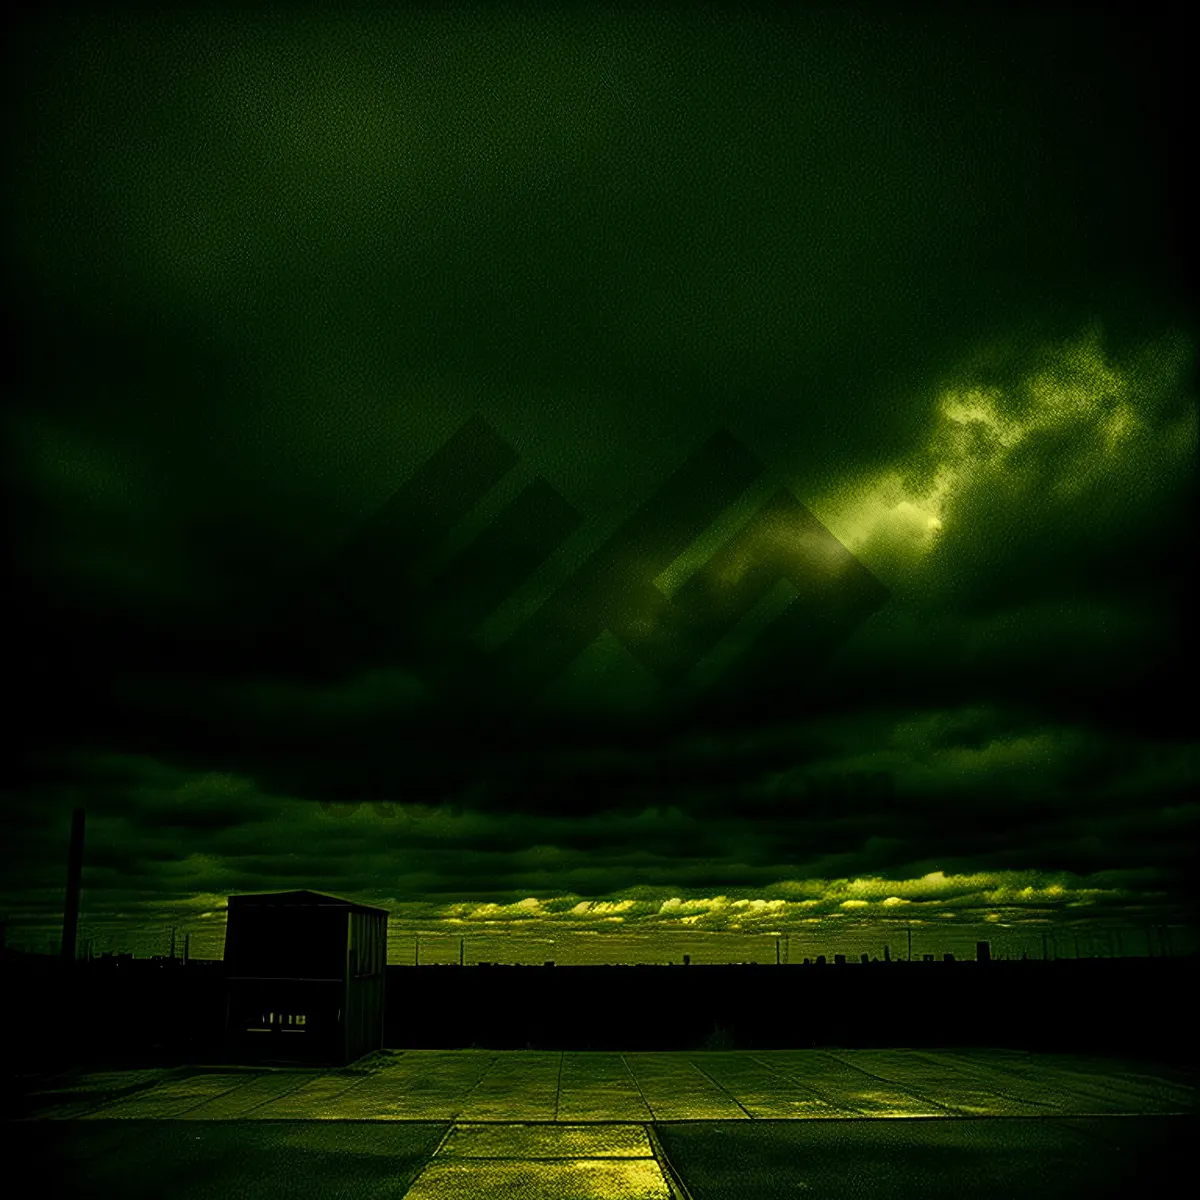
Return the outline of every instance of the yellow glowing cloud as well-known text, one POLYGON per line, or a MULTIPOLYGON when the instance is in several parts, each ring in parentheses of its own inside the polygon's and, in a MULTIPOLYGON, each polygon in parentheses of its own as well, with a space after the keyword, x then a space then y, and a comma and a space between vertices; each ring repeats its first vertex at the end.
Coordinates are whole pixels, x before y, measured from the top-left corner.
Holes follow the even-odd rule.
MULTIPOLYGON (((398 922, 420 921, 423 929, 439 923, 456 933, 475 922, 492 930, 528 931, 532 926, 550 927, 569 933, 622 926, 635 931, 682 929, 717 932, 736 928, 759 935, 807 921, 914 920, 934 918, 970 922, 986 919, 1018 923, 1043 918, 1048 913, 1072 905, 1085 908, 1102 905, 1109 911, 1137 901, 1140 895, 1104 881, 1063 873, 1049 874, 1034 870, 958 873, 935 870, 903 880, 871 877, 784 880, 747 895, 677 896, 648 895, 591 900, 572 895, 543 898, 527 897, 509 902, 462 902, 440 906, 393 901, 387 903, 398 922)), ((221 897, 198 892, 191 903, 197 908, 212 909, 221 897)))
POLYGON ((869 559, 875 554, 923 556, 933 549, 944 530, 953 524, 956 501, 989 481, 1019 472, 1023 453, 1037 440, 1052 437, 1063 448, 1048 484, 1050 494, 1062 501, 1077 497, 1109 473, 1125 468, 1125 451, 1137 441, 1152 456, 1172 458, 1193 452, 1197 439, 1197 408, 1193 401, 1179 421, 1153 429, 1138 409, 1150 412, 1181 390, 1193 349, 1187 338, 1166 334, 1122 366, 1106 358, 1099 328, 1091 328, 1075 339, 1045 350, 1036 366, 1009 393, 971 381, 948 383, 936 392, 926 441, 899 463, 832 491, 812 505, 817 516, 848 549, 869 559))

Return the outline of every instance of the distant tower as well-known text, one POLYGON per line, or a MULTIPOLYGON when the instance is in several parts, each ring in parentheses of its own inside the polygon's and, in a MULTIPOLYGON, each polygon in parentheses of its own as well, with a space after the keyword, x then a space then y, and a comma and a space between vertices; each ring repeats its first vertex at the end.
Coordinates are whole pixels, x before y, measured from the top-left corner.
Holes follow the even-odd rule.
POLYGON ((419 933, 414 936, 414 966, 419 965, 419 933))
POLYGON ((912 959, 912 935, 911 924, 907 928, 907 943, 908 941, 907 958, 910 963, 912 959))
POLYGON ((690 954, 683 954, 683 965, 686 966, 690 965, 690 954))
POLYGON ((834 959, 835 965, 845 965, 846 961, 846 958, 844 954, 835 954, 834 959))
POLYGON ((826 955, 818 955, 816 961, 816 965, 826 965, 826 955))
POLYGON ((990 943, 986 941, 981 941, 976 943, 976 962, 991 962, 990 943))
POLYGON ((465 939, 460 936, 460 948, 459 965, 464 966, 465 948, 465 939))
POLYGON ((190 933, 185 933, 183 949, 183 960, 184 964, 187 964, 190 958, 190 933))
POLYGON ((862 964, 868 964, 870 960, 869 955, 866 951, 861 954, 861 960, 862 964))
POLYGON ((176 937, 177 929, 173 926, 171 930, 170 947, 170 952, 169 957, 173 962, 176 958, 176 937))
POLYGON ((884 949, 884 962, 890 962, 890 946, 885 944, 884 949))
POLYGON ((70 964, 75 962, 81 887, 85 826, 85 811, 82 807, 73 810, 69 849, 68 878, 61 949, 61 960, 70 964))
POLYGON ((781 940, 778 936, 775 943, 776 961, 776 965, 781 965, 781 940))

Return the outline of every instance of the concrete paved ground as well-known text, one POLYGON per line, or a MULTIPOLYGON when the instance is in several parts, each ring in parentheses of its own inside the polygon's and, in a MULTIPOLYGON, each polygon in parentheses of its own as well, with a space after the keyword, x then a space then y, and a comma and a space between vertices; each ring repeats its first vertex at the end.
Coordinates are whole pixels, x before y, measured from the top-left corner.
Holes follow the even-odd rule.
POLYGON ((678 1123, 656 1127, 667 1159, 680 1174, 691 1200, 779 1200, 793 1197, 868 1200, 917 1197, 925 1200, 1088 1200, 1172 1195, 1189 1175, 1194 1122, 1187 1118, 1163 1117, 1018 1118, 1000 1117, 980 1120, 855 1121, 678 1123))
POLYGON ((919 1197, 1049 1200, 1166 1195, 1189 1175, 1196 1122, 1186 1117, 1115 1117, 1033 1118, 684 1121, 644 1125, 476 1125, 402 1121, 252 1121, 115 1120, 9 1123, 5 1160, 11 1176, 40 1193, 91 1200, 402 1200, 746 1200, 804 1197, 867 1200, 919 1197))
POLYGON ((1191 1073, 1111 1060, 992 1051, 861 1050, 610 1054, 470 1051, 391 1051, 355 1068, 325 1071, 218 1068, 87 1076, 45 1086, 6 1131, 51 1191, 82 1197, 392 1197, 413 1200, 764 1200, 784 1196, 1116 1196, 1152 1194, 1182 1165, 1194 1135, 1198 1091, 1191 1073))
POLYGON ((633 1053, 454 1050, 389 1052, 356 1069, 326 1070, 207 1068, 167 1074, 137 1073, 123 1090, 117 1072, 102 1077, 108 1091, 88 1091, 85 1080, 46 1089, 30 1098, 32 1114, 50 1119, 311 1120, 603 1123, 1009 1116, 1101 1116, 1193 1113, 1197 1107, 1197 1087, 1190 1075, 1110 1060, 986 1051, 889 1050, 633 1053))

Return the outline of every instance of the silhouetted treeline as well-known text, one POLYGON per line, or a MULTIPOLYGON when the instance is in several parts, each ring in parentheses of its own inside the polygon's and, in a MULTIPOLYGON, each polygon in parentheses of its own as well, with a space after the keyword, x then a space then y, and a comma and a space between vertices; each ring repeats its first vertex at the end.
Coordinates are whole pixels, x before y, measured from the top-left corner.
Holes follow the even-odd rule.
MULTIPOLYGON (((1195 1063, 1197 1043, 1191 1003, 1198 959, 1182 958, 768 966, 394 966, 387 968, 385 1045, 398 1048, 480 1047, 597 1050, 751 1049, 823 1046, 993 1046, 1119 1053, 1195 1063)), ((185 1061, 220 1062, 225 1011, 224 966, 219 962, 173 963, 131 959, 66 966, 50 959, 20 959, 1 966, 6 1060, 15 1071, 79 1062, 116 1066, 185 1061)))

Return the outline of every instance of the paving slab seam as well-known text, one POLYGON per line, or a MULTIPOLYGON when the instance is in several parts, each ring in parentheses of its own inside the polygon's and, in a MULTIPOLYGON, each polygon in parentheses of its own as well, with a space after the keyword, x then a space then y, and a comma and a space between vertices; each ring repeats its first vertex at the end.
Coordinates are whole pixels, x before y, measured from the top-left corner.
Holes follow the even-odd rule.
POLYGON ((1165 1074, 1158 1077, 1144 1075, 1132 1072, 1120 1072, 1105 1076, 1102 1072, 1085 1071, 1089 1077, 1098 1077, 1119 1081, 1118 1085, 1124 1090, 1131 1087, 1143 1089, 1149 1086, 1179 1088, 1195 1092, 1199 1084, 1196 1080, 1173 1078, 1165 1074))
MULTIPOLYGON (((75 1119, 97 1111, 115 1101, 124 1099, 150 1089, 163 1083, 186 1077, 186 1068, 175 1068, 165 1075, 105 1092, 96 1099, 84 1103, 84 1107, 71 1119, 75 1119)), ((51 1114, 46 1114, 50 1119, 54 1119, 51 1114)), ((36 1115, 29 1119, 40 1119, 36 1115)))
POLYGON ((565 1051, 560 1051, 558 1070, 555 1093, 554 1121, 557 1121, 561 1101, 562 1079, 563 1067, 565 1056, 565 1051))
POLYGON ((950 1116, 956 1118, 960 1118, 966 1115, 962 1110, 954 1108, 949 1105, 938 1102, 908 1086, 866 1070, 842 1059, 831 1053, 822 1051, 825 1056, 864 1075, 877 1082, 897 1088, 901 1092, 915 1099, 922 1101, 942 1110, 950 1116))
MULTIPOLYGON (((618 1117, 592 1119, 588 1121, 529 1118, 507 1118, 454 1120, 453 1124, 466 1128, 478 1125, 530 1126, 549 1128, 561 1126, 612 1126, 621 1127, 645 1125, 645 1121, 618 1117)), ((713 1118, 701 1118, 709 1121, 713 1118)))
MULTIPOLYGON (((470 1163, 518 1162, 523 1163, 553 1164, 569 1160, 560 1155, 545 1156, 523 1155, 483 1155, 457 1154, 445 1157, 455 1162, 470 1163)), ((631 1161, 655 1161, 654 1153, 639 1155, 623 1155, 618 1158, 581 1154, 569 1157, 580 1160, 592 1160, 599 1159, 618 1162, 631 1161)))
POLYGON ((276 1095, 267 1097, 243 1110, 234 1119, 243 1119, 249 1114, 263 1107, 293 1095, 302 1090, 315 1080, 324 1077, 319 1075, 306 1078, 299 1084, 276 1095))
POLYGON ((1102 1114, 1079 1116, 1061 1115, 1055 1118, 1048 1118, 1062 1130, 1078 1141, 1092 1147, 1109 1145, 1108 1130, 1102 1133, 1092 1130, 1089 1126, 1091 1122, 1108 1117, 1116 1116, 1121 1117, 1132 1116, 1142 1120, 1155 1120, 1179 1116, 1194 1117, 1194 1114, 1139 1114, 1102 1114), (1080 1125, 1080 1121, 1087 1121, 1089 1125, 1080 1125))
POLYGON ((177 1119, 211 1102, 223 1099, 248 1086, 257 1078, 257 1076, 234 1085, 226 1090, 211 1096, 205 1097, 196 1103, 172 1113, 170 1117, 160 1119, 177 1119))
MULTIPOLYGON (((1031 1067, 1040 1065, 1023 1060, 1017 1061, 1009 1059, 1005 1061, 988 1062, 987 1066, 1001 1073, 1017 1078, 1027 1078, 1031 1067)), ((970 1063, 976 1061, 973 1056, 965 1055, 959 1052, 948 1052, 947 1057, 958 1063, 966 1062, 970 1063)))
POLYGON ((1076 1091, 1080 1094, 1105 1099, 1107 1090, 1109 1094, 1115 1093, 1118 1097, 1136 1100, 1145 1098, 1139 1092, 1115 1079, 1108 1077, 1099 1082, 1095 1081, 1093 1077, 1086 1075, 1081 1076, 1079 1072, 1063 1068, 1052 1068, 1059 1072, 1061 1084, 1068 1091, 1076 1091))
POLYGON ((472 1096, 483 1080, 492 1070, 499 1061, 499 1055, 494 1054, 463 1097, 461 1103, 455 1110, 450 1120, 452 1125, 457 1121, 472 1096))
POLYGON ((946 1062, 927 1054, 915 1052, 919 1057, 937 1067, 958 1075, 963 1078, 983 1085, 985 1090, 1004 1099, 1023 1104, 1027 1104, 1049 1109, 1054 1107, 1047 1102, 1020 1095, 1014 1095, 993 1086, 990 1080, 965 1066, 946 1062))
POLYGON ((835 1101, 826 1094, 806 1080, 803 1076, 797 1075, 793 1069, 777 1067, 766 1061, 758 1058, 751 1059, 763 1066, 771 1073, 809 1092, 817 1099, 835 1111, 847 1112, 856 1117, 869 1117, 868 1113, 844 1100, 835 1101))
POLYGON ((642 1102, 653 1119, 658 1119, 653 1107, 649 1102, 642 1088, 640 1083, 629 1064, 624 1053, 619 1056, 642 1102))
POLYGON ((434 1149, 426 1163, 422 1167, 422 1171, 441 1151, 446 1142, 456 1128, 456 1124, 453 1120, 446 1123, 446 1127, 437 1145, 434 1149))
MULTIPOLYGON (((1049 1067, 1058 1075, 1057 1079, 1036 1079, 1036 1073, 1041 1064, 1035 1063, 1006 1066, 998 1063, 993 1065, 995 1070, 1018 1079, 1028 1079, 1032 1071, 1035 1076, 1034 1082, 1044 1087, 1056 1087, 1069 1096, 1073 1093, 1078 1096, 1104 1100, 1110 1099, 1103 1088, 1093 1084, 1090 1078, 1079 1080, 1078 1073, 1063 1067, 1049 1067)), ((1115 1091, 1130 1099, 1138 1099, 1137 1094, 1108 1080, 1111 1091, 1115 1091)), ((955 1054, 955 1059, 961 1062, 963 1056, 955 1054)), ((1031 1103, 1044 1103, 1037 1101, 1024 1101, 1031 1103)))
MULTIPOLYGON (((325 1098, 326 1103, 334 1102, 342 1098, 354 1089, 363 1085, 367 1077, 363 1077, 350 1080, 345 1087, 325 1098)), ((280 1118, 287 1120, 310 1120, 318 1118, 302 1117, 295 1118, 280 1118)), ((311 1080, 302 1086, 307 1087, 311 1080)), ((357 1118, 346 1118, 346 1120, 354 1120, 357 1118)), ((321 1076, 320 1079, 331 1076, 321 1076)), ((303 1087, 297 1090, 303 1090, 303 1087)))
MULTIPOLYGON (((976 1064, 971 1069, 964 1065, 949 1063, 932 1056, 905 1050, 904 1054, 909 1055, 935 1068, 942 1077, 955 1085, 967 1084, 976 1092, 986 1097, 1003 1100, 1026 1109, 1042 1109, 1042 1113, 1000 1113, 992 1114, 1014 1116, 1061 1115, 1061 1108, 1049 1101, 1037 1099, 1027 1094, 1010 1093, 976 1064)), ((880 1078, 884 1078, 915 1095, 919 1095, 936 1103, 926 1092, 918 1092, 903 1074, 903 1068, 886 1064, 881 1068, 877 1068, 880 1078), (892 1076, 893 1071, 901 1072, 899 1077, 892 1076)), ((989 1115, 976 1113, 963 1107, 956 1110, 959 1116, 989 1115)), ((864 1070, 860 1065, 855 1069, 864 1070)))
MULTIPOLYGON (((922 1122, 954 1121, 955 1123, 992 1121, 1003 1122, 1052 1122, 1068 1120, 1139 1119, 1144 1120, 1195 1117, 1195 1112, 1137 1112, 1097 1113, 1090 1112, 1070 1113, 1061 1112, 1030 1114, 993 1113, 925 1113, 905 1115, 883 1114, 864 1114, 847 1117, 770 1117, 757 1119, 759 1123, 835 1123, 844 1124, 858 1122, 891 1121, 922 1122)), ((741 1122, 707 1118, 674 1118, 668 1123, 683 1124, 696 1122, 741 1124, 741 1122)))
POLYGON ((746 1116, 750 1120, 756 1119, 753 1115, 737 1098, 732 1092, 707 1072, 693 1059, 689 1058, 689 1064, 706 1079, 729 1097, 746 1116))
POLYGON ((254 1081, 249 1079, 234 1084, 228 1088, 213 1095, 202 1097, 194 1103, 172 1112, 167 1116, 122 1117, 102 1118, 104 1119, 127 1120, 170 1120, 177 1119, 211 1101, 225 1097, 254 1081))
POLYGON ((668 1155, 658 1136, 654 1123, 646 1123, 644 1127, 656 1160, 674 1200, 694 1200, 682 1177, 668 1155))

